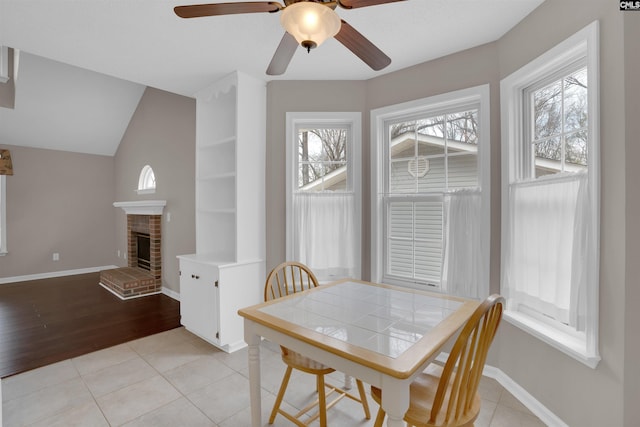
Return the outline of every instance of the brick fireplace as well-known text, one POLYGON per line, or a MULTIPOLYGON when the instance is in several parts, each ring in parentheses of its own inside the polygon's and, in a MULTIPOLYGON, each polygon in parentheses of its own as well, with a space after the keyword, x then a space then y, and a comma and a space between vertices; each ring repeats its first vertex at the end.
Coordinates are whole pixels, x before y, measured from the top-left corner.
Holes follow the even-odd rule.
POLYGON ((103 270, 100 275, 100 284, 121 298, 126 299, 160 293, 162 289, 162 253, 161 249, 162 227, 162 210, 166 203, 165 201, 141 201, 139 202, 115 202, 114 206, 123 208, 127 216, 127 267, 103 270))

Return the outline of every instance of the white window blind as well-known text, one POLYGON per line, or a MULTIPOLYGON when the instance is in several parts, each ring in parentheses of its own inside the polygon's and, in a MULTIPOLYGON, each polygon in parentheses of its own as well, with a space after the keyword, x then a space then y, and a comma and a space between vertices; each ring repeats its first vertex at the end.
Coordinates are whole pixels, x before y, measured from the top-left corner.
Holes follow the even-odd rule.
POLYGON ((408 279, 415 279, 428 284, 439 284, 441 275, 442 255, 442 232, 443 228, 442 213, 442 201, 427 201, 415 202, 399 201, 395 202, 391 201, 388 204, 389 231, 388 244, 388 270, 391 275, 408 279))

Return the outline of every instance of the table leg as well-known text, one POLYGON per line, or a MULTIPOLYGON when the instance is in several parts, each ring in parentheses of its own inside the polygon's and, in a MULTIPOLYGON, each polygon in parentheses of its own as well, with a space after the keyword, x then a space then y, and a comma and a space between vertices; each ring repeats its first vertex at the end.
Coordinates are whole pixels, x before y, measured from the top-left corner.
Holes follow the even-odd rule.
POLYGON ((345 390, 349 390, 351 389, 353 385, 353 380, 352 382, 353 377, 345 373, 344 376, 344 388, 345 390))
POLYGON ((260 372, 260 344, 261 336, 251 333, 251 329, 245 320, 245 340, 248 345, 248 359, 249 369, 250 391, 251 417, 252 427, 259 427, 262 425, 261 414, 261 395, 260 372))
POLYGON ((405 425, 403 418, 409 406, 409 388, 410 382, 397 380, 388 379, 383 381, 382 406, 387 415, 387 427, 404 427, 405 425))

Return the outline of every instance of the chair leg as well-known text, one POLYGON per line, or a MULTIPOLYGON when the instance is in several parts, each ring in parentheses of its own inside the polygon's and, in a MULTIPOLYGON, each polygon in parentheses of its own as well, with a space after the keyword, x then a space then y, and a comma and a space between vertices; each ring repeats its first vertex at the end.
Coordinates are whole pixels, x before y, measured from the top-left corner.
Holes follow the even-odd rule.
POLYGON ((280 387, 276 400, 269 419, 269 424, 273 424, 274 421, 279 409, 281 404, 288 384, 293 368, 288 365, 280 387))
POLYGON ((319 400, 318 406, 319 412, 320 423, 320 427, 327 427, 326 398, 325 390, 324 375, 317 375, 318 400, 319 400))
POLYGON ((383 422, 386 416, 386 414, 384 410, 380 407, 377 414, 374 424, 374 427, 381 427, 383 426, 383 422))
POLYGON ((357 379, 356 381, 360 397, 361 402, 365 413, 365 417, 366 419, 370 419, 371 418, 370 411, 366 394, 364 387, 364 386, 361 380, 357 379))

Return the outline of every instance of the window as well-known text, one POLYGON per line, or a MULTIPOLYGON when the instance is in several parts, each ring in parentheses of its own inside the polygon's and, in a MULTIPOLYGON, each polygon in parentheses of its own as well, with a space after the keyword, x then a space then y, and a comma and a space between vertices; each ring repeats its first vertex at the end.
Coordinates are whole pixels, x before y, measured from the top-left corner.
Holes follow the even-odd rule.
POLYGON ((0 175, 0 256, 7 254, 6 239, 6 175, 0 175))
POLYGON ((507 299, 506 319, 569 355, 592 367, 596 366, 599 360, 597 340, 598 318, 599 202, 598 61, 598 22, 592 24, 505 79, 501 83, 503 176, 502 191, 502 262, 501 292, 507 299))
POLYGON ((150 165, 145 165, 142 169, 139 178, 137 193, 140 194, 151 194, 155 193, 156 185, 155 176, 153 170, 150 165))
POLYGON ((477 298, 488 295, 489 289, 489 127, 488 86, 481 86, 372 111, 372 133, 374 144, 372 151, 372 280, 418 288, 430 289, 477 298))
POLYGON ((330 281, 345 277, 359 278, 361 261, 360 198, 360 148, 361 120, 360 113, 287 113, 287 259, 299 261, 309 266, 314 272, 320 281, 330 281))

